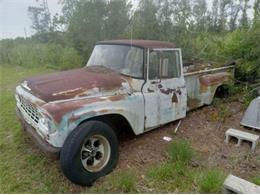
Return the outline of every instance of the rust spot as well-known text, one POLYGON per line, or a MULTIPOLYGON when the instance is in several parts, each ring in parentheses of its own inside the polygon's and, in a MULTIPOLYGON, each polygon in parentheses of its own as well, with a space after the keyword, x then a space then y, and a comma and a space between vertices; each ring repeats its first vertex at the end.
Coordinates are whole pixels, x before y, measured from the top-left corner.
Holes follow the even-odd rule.
POLYGON ((175 92, 172 97, 172 103, 178 103, 178 98, 175 92))
POLYGON ((83 116, 89 115, 90 116, 95 116, 96 114, 96 112, 95 111, 92 111, 85 113, 82 115, 71 115, 73 116, 69 119, 69 123, 71 123, 78 120, 83 116))
POLYGON ((172 93, 175 93, 177 91, 174 89, 167 88, 166 90, 164 89, 160 89, 161 93, 168 95, 172 93))
POLYGON ((188 105, 189 110, 196 108, 200 106, 200 100, 193 98, 188 97, 187 105, 188 105))
POLYGON ((98 89, 103 91, 113 91, 119 90, 123 87, 122 84, 127 82, 130 86, 130 84, 127 79, 118 73, 110 70, 106 68, 98 66, 92 66, 94 67, 89 67, 60 72, 34 77, 27 79, 28 85, 36 96, 46 102, 68 99, 76 97, 86 95, 94 89, 98 89))
POLYGON ((81 117, 79 116, 72 115, 72 116, 69 120, 70 123, 76 121, 81 117))
POLYGON ((73 89, 59 92, 53 94, 53 96, 64 95, 64 96, 68 96, 75 95, 82 92, 83 91, 85 91, 81 88, 75 88, 77 89, 73 89))
POLYGON ((109 100, 114 101, 119 101, 125 99, 125 96, 123 95, 118 95, 116 96, 112 96, 108 98, 109 100))
POLYGON ((108 109, 104 109, 98 112, 102 113, 106 113, 110 111, 108 109))
POLYGON ((226 72, 220 72, 222 73, 218 73, 212 74, 204 75, 199 78, 200 82, 200 92, 202 92, 203 93, 209 91, 207 90, 211 90, 212 87, 215 86, 219 85, 229 80, 230 75, 231 77, 230 73, 226 72))
POLYGON ((221 72, 221 73, 212 74, 204 75, 199 78, 201 84, 207 86, 216 85, 228 80, 230 76, 230 73, 225 72, 221 72))
POLYGON ((203 93, 207 92, 208 91, 208 87, 210 87, 202 84, 200 84, 200 92, 203 93))
POLYGON ((85 99, 75 100, 65 102, 55 103, 48 103, 43 106, 43 107, 54 119, 57 123, 60 123, 62 119, 63 116, 68 113, 81 108, 85 106, 86 105, 98 102, 106 101, 106 99, 103 99, 98 97, 94 97, 94 98, 85 99))

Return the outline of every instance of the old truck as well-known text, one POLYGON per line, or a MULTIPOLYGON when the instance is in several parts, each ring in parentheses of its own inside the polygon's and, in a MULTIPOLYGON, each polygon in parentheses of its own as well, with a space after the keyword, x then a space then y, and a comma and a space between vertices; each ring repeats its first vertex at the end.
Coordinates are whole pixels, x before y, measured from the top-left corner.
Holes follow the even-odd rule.
POLYGON ((216 91, 222 86, 231 82, 234 72, 234 66, 213 67, 209 65, 201 66, 183 66, 181 49, 177 48, 174 44, 167 42, 144 40, 116 40, 99 42, 95 46, 86 66, 82 68, 28 78, 21 82, 16 88, 17 114, 22 123, 24 130, 30 134, 43 150, 56 155, 60 158, 61 169, 68 179, 79 185, 90 185, 98 178, 107 174, 116 167, 119 155, 118 146, 117 132, 130 130, 138 135, 156 128, 173 121, 184 118, 188 110, 211 104, 216 91))

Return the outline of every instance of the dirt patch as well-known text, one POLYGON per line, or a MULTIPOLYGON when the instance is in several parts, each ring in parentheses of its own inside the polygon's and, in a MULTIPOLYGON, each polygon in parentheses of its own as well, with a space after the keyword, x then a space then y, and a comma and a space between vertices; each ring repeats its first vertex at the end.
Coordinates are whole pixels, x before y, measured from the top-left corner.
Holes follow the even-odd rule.
POLYGON ((159 129, 153 130, 150 132, 145 133, 139 136, 132 135, 129 137, 126 136, 121 139, 120 148, 119 168, 142 168, 165 160, 166 156, 166 149, 168 142, 162 139, 164 136, 171 137, 171 133, 176 125, 176 122, 159 129))
POLYGON ((249 143, 244 142, 240 147, 236 147, 236 140, 232 140, 229 144, 224 143, 225 135, 225 131, 229 128, 235 128, 254 133, 260 135, 260 131, 255 131, 241 127, 240 122, 243 116, 244 108, 242 104, 238 102, 230 102, 224 104, 226 111, 226 116, 224 121, 220 122, 218 108, 213 106, 207 106, 188 113, 186 118, 182 120, 182 122, 176 135, 174 131, 177 125, 177 121, 152 131, 139 136, 127 136, 123 139, 121 139, 120 148, 120 155, 118 169, 135 168, 141 170, 147 167, 147 166, 155 164, 166 159, 166 150, 169 143, 162 138, 165 136, 170 136, 173 140, 178 139, 187 139, 195 150, 200 159, 199 162, 201 166, 210 167, 218 167, 229 173, 248 179, 260 173, 260 146, 258 146, 255 153, 251 153, 250 147, 249 143))

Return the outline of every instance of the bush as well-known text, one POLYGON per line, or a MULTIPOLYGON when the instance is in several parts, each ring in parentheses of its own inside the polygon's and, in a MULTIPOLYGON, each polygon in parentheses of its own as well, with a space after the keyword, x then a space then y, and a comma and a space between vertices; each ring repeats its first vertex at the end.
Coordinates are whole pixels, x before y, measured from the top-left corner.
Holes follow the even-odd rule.
POLYGON ((44 67, 56 69, 66 69, 80 67, 83 61, 82 57, 78 55, 77 51, 75 49, 67 47, 63 47, 62 45, 51 43, 42 43, 36 42, 29 40, 23 40, 17 39, 19 40, 2 40, 0 47, 0 60, 1 64, 5 64, 17 66, 17 65, 25 67, 44 67))
POLYGON ((256 27, 249 30, 245 29, 239 29, 227 35, 224 43, 223 44, 223 55, 227 56, 226 57, 226 58, 237 59, 238 63, 236 69, 236 78, 243 81, 254 82, 256 82, 260 77, 260 49, 259 45, 260 39, 259 35, 260 31, 260 27, 256 27))
MULTIPOLYGON (((198 59, 206 62, 210 62, 216 64, 222 65, 228 62, 235 61, 237 62, 235 74, 236 79, 253 83, 259 82, 260 74, 260 49, 259 45, 260 39, 260 24, 258 24, 253 27, 249 29, 238 29, 232 32, 213 33, 207 32, 202 32, 192 39, 189 46, 192 51, 192 55, 188 56, 189 58, 198 59)), ((187 50, 186 46, 183 50, 187 50)))
POLYGON ((193 151, 188 142, 184 140, 178 140, 180 141, 176 141, 170 144, 168 151, 168 153, 170 157, 171 160, 177 162, 189 163, 191 160, 193 156, 193 151))
POLYGON ((212 169, 214 170, 210 170, 203 174, 201 179, 199 183, 199 189, 200 193, 220 193, 221 191, 224 180, 224 175, 221 171, 217 169, 212 169))

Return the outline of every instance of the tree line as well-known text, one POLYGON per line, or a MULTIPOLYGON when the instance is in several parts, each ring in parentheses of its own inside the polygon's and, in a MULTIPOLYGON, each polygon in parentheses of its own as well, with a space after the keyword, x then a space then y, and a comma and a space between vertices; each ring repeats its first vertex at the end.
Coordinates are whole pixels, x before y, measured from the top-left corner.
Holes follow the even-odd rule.
POLYGON ((239 60, 238 71, 239 75, 242 79, 256 81, 260 76, 260 50, 259 46, 260 38, 260 0, 215 0, 210 4, 205 0, 142 0, 134 3, 129 0, 61 0, 62 8, 62 13, 51 16, 48 6, 47 0, 38 0, 38 6, 29 6, 28 13, 32 21, 32 29, 36 33, 26 41, 32 41, 42 44, 61 45, 62 47, 74 49, 70 53, 77 53, 77 62, 81 60, 83 65, 87 60, 94 45, 97 41, 111 39, 150 39, 168 41, 174 42, 177 46, 182 48, 185 60, 190 61, 207 61, 219 63, 223 63, 232 60, 239 60))

